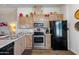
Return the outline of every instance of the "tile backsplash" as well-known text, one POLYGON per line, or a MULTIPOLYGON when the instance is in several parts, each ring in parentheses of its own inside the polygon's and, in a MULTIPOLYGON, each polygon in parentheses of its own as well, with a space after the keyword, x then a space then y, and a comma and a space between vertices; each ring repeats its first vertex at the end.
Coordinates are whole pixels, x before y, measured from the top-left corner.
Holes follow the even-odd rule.
POLYGON ((22 33, 27 33, 28 34, 33 33, 33 29, 19 29, 18 28, 17 33, 24 32, 22 33))

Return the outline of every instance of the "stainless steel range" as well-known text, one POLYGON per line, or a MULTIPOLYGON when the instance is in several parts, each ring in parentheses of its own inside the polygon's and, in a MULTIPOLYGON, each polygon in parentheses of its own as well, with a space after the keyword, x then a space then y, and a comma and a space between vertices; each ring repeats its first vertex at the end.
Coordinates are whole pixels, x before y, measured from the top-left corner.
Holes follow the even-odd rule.
POLYGON ((34 29, 33 40, 34 45, 33 43, 34 46, 32 47, 38 49, 43 49, 45 46, 45 34, 44 36, 45 31, 43 27, 44 26, 43 23, 35 23, 34 25, 34 29))
POLYGON ((34 48, 38 48, 41 49, 45 47, 45 36, 43 32, 34 32, 33 39, 34 44, 34 48))

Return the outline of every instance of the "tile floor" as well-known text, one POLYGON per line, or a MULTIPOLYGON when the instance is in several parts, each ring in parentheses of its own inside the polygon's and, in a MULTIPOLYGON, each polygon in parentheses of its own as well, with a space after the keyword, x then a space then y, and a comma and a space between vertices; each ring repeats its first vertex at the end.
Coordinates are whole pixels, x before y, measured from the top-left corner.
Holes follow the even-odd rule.
POLYGON ((37 50, 33 49, 35 50, 27 49, 29 50, 25 50, 22 55, 75 55, 75 54, 69 51, 61 50, 62 51, 54 50, 56 51, 52 50, 37 50))

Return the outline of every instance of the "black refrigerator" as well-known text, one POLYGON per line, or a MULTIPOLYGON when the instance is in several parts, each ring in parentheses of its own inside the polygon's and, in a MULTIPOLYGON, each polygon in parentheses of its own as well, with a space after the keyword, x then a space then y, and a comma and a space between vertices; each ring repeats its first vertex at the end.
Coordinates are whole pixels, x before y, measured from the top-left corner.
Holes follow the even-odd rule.
POLYGON ((54 50, 67 50, 67 21, 50 21, 50 27, 51 39, 51 48, 54 50))

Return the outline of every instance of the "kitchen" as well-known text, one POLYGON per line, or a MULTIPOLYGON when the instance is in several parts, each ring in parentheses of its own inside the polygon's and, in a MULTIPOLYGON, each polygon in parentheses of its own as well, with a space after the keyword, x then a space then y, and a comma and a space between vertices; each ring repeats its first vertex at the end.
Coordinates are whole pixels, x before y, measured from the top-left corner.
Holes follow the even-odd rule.
POLYGON ((67 39, 69 34, 67 35, 69 28, 68 29, 67 21, 65 16, 66 16, 62 10, 64 10, 65 5, 61 4, 45 5, 18 5, 14 4, 16 5, 1 5, 0 8, 1 6, 0 13, 0 19, 1 17, 0 22, 0 55, 35 55, 33 54, 37 55, 42 54, 40 55, 44 54, 45 56, 47 52, 47 55, 62 55, 60 54, 65 55, 63 54, 67 55, 68 54, 72 55, 76 54, 74 53, 73 52, 69 50, 69 41, 67 39), (60 30, 57 30, 58 29, 60 30))

